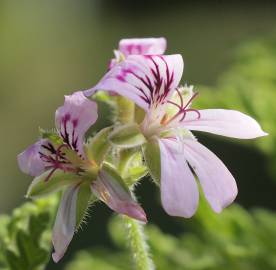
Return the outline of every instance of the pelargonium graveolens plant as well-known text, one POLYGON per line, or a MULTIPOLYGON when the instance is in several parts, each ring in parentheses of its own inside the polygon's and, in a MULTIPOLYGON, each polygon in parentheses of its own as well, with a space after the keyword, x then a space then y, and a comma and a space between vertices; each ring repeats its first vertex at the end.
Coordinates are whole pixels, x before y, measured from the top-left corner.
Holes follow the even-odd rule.
MULTIPOLYGON (((169 215, 189 218, 193 216, 198 206, 199 196, 197 178, 212 209, 217 213, 234 201, 237 194, 237 186, 234 178, 219 158, 196 140, 191 131, 201 131, 241 139, 251 139, 267 135, 253 118, 235 110, 212 109, 198 110, 191 107, 192 102, 197 96, 192 87, 179 85, 182 76, 184 64, 181 55, 164 55, 167 41, 163 38, 151 38, 147 39, 124 39, 119 44, 119 50, 115 51, 115 58, 110 61, 108 72, 94 87, 83 92, 77 92, 70 96, 66 96, 64 105, 56 111, 56 132, 42 132, 42 138, 17 157, 22 171, 35 177, 26 196, 33 198, 43 196, 55 191, 64 190, 53 231, 53 243, 55 250, 53 258, 56 262, 63 256, 86 211, 88 205, 97 200, 101 200, 118 213, 143 222, 147 221, 145 213, 136 201, 134 194, 135 184, 148 172, 160 187, 162 205, 169 215), (133 114, 126 123, 123 118, 114 119, 114 125, 101 130, 86 141, 84 137, 88 130, 97 120, 97 102, 87 99, 99 91, 104 91, 117 94, 109 97, 116 102, 116 96, 122 97, 130 104, 135 104, 135 110, 130 111, 126 109, 122 114, 133 114), (129 181, 124 173, 132 166, 146 169, 129 181)), ((139 252, 134 256, 139 259, 139 252)), ((146 241, 141 237, 140 242, 146 241)))

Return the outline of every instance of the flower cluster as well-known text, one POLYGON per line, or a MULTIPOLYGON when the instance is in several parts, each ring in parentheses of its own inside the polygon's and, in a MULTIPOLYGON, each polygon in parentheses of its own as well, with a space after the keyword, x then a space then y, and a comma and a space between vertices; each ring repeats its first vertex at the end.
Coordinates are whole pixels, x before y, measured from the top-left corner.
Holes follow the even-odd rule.
POLYGON ((267 135, 253 118, 235 110, 213 109, 198 110, 191 107, 192 103, 198 93, 193 91, 193 86, 179 86, 184 66, 182 55, 164 55, 167 41, 163 38, 148 38, 146 39, 125 39, 120 41, 119 49, 115 51, 115 58, 110 61, 108 71, 93 88, 83 91, 79 91, 65 97, 64 105, 57 109, 55 117, 55 130, 51 132, 41 131, 41 139, 18 156, 19 167, 23 172, 35 177, 28 190, 27 197, 36 198, 62 190, 63 194, 61 200, 53 230, 54 262, 61 259, 81 222, 90 204, 99 200, 118 213, 123 214, 143 222, 147 221, 146 214, 133 196, 133 187, 148 172, 160 188, 162 205, 169 215, 189 218, 194 215, 198 206, 200 184, 207 200, 214 211, 219 213, 234 200, 237 194, 237 186, 234 178, 218 157, 197 141, 191 131, 201 131, 241 139, 251 139, 267 135), (98 91, 107 91, 115 104, 119 97, 123 98, 125 106, 121 103, 117 102, 117 109, 121 111, 120 115, 128 115, 127 121, 118 116, 113 125, 103 129, 90 138, 84 138, 90 127, 97 121, 98 115, 97 103, 94 98, 98 91))

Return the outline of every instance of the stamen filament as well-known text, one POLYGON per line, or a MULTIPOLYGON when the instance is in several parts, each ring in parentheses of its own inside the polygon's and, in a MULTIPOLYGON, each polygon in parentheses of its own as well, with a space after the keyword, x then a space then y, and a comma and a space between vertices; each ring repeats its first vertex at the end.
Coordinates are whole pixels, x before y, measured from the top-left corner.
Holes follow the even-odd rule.
POLYGON ((169 101, 167 102, 175 106, 179 109, 179 111, 167 121, 163 123, 163 124, 167 125, 173 121, 182 114, 183 114, 180 120, 179 120, 180 122, 184 120, 186 116, 187 112, 195 112, 198 116, 198 120, 200 117, 201 116, 199 111, 195 109, 187 109, 188 107, 197 96, 199 94, 198 92, 194 93, 190 99, 187 102, 185 106, 183 106, 184 104, 183 98, 181 94, 177 88, 176 90, 179 96, 181 105, 179 105, 176 103, 172 101, 169 101))

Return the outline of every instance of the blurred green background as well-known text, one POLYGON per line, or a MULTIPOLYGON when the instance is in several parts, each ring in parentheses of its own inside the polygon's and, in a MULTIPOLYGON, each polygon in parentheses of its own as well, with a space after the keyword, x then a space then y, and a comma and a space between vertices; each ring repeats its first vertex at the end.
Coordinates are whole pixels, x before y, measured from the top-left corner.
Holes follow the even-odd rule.
MULTIPOLYGON (((51 128, 54 124, 54 111, 63 101, 63 95, 77 90, 89 88, 99 80, 106 70, 108 61, 121 38, 134 37, 166 37, 168 42, 168 53, 180 53, 184 56, 185 68, 182 82, 192 84, 201 93, 196 106, 213 108, 218 107, 237 109, 248 113, 258 119, 270 136, 255 142, 242 142, 198 134, 199 138, 223 160, 237 180, 239 191, 237 202, 245 208, 234 206, 221 215, 213 215, 204 204, 197 217, 189 221, 167 216, 159 204, 159 190, 146 179, 138 189, 139 198, 148 215, 152 227, 149 227, 150 243, 159 269, 208 269, 276 269, 276 213, 276 169, 276 3, 265 1, 244 3, 221 1, 188 2, 184 1, 120 1, 94 0, 70 1, 0 0, 0 120, 1 124, 0 143, 0 191, 0 213, 10 214, 12 209, 24 202, 24 195, 31 179, 19 172, 15 156, 38 138, 38 127, 51 128)), ((121 266, 126 256, 119 239, 112 239, 120 234, 120 230, 109 234, 111 212, 103 204, 94 207, 87 225, 74 239, 63 261, 56 267, 51 262, 47 269, 130 269, 129 265, 121 266), (71 266, 66 266, 80 249, 93 249, 93 256, 87 251, 79 254, 71 266)), ((115 228, 117 220, 111 220, 115 228)))

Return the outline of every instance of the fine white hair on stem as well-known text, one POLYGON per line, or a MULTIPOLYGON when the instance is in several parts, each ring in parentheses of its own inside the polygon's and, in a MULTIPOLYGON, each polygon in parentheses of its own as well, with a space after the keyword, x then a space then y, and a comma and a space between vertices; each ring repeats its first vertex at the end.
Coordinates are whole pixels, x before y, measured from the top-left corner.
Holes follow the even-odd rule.
MULTIPOLYGON (((136 267, 136 270, 155 270, 156 268, 152 259, 147 241, 147 237, 144 231, 144 224, 141 222, 133 219, 126 216, 123 216, 123 220, 125 224, 128 234, 129 245, 130 251, 132 255, 134 263, 136 267)), ((131 196, 135 197, 133 191, 131 196)))

